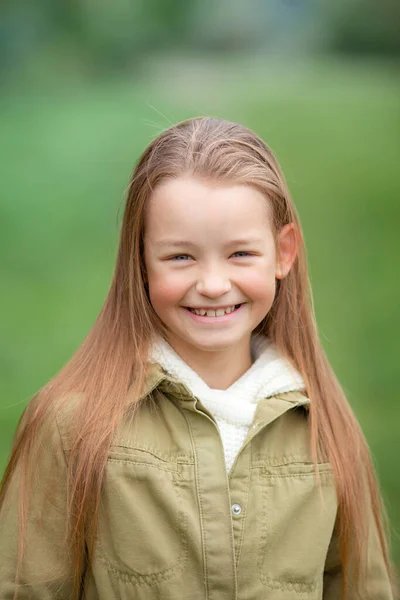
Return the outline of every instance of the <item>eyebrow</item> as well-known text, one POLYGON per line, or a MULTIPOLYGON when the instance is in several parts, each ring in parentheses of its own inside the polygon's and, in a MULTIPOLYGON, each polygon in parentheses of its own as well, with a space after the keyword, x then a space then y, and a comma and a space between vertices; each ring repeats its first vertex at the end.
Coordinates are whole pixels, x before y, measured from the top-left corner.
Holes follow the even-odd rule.
MULTIPOLYGON (((195 248, 198 246, 191 241, 183 240, 162 240, 154 243, 157 247, 161 248, 168 247, 190 247, 195 248)), ((246 246, 256 244, 264 241, 263 238, 241 238, 239 239, 235 239, 228 242, 224 245, 227 247, 238 245, 242 246, 246 246)))

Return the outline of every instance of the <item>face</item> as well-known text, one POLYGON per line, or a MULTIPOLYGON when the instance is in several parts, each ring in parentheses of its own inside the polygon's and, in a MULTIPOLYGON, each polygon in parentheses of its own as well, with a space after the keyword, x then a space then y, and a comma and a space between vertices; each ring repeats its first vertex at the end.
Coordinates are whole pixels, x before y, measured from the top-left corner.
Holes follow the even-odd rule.
POLYGON ((283 277, 290 268, 295 256, 293 228, 290 224, 278 239, 277 254, 270 222, 268 202, 261 192, 247 185, 226 185, 184 178, 165 181, 153 192, 147 206, 144 242, 145 260, 151 304, 161 321, 167 326, 170 344, 182 355, 193 353, 250 348, 250 334, 269 312, 275 296, 275 278, 283 277))

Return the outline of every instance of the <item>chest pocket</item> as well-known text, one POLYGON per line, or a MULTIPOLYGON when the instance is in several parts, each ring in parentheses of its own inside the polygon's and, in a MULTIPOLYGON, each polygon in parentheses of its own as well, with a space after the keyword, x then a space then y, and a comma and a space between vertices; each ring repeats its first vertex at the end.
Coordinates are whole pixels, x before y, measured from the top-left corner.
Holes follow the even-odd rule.
POLYGON ((187 560, 187 516, 183 509, 181 493, 181 466, 177 460, 168 459, 148 450, 112 446, 108 458, 103 486, 99 518, 97 557, 113 577, 138 585, 152 585, 171 578, 183 569, 187 560))
POLYGON ((285 600, 297 600, 305 594, 307 598, 315 600, 321 598, 322 580, 325 559, 334 526, 337 509, 336 495, 331 467, 327 462, 319 465, 321 484, 321 491, 312 464, 292 464, 276 467, 265 467, 260 469, 258 480, 259 489, 257 517, 258 521, 258 549, 257 568, 258 576, 265 588, 271 592, 271 599, 284 597, 280 594, 285 593, 285 600))

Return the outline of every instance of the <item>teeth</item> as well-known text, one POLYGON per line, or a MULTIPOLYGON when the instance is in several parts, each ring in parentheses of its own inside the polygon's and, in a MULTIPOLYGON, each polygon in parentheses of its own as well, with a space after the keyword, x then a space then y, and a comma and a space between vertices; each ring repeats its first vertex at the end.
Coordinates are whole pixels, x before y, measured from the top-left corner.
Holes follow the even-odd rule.
POLYGON ((235 306, 231 306, 224 309, 219 309, 215 310, 211 309, 207 310, 203 309, 196 309, 190 308, 191 312, 192 312, 198 315, 203 316, 207 315, 209 317, 221 317, 225 314, 229 314, 235 310, 235 306))

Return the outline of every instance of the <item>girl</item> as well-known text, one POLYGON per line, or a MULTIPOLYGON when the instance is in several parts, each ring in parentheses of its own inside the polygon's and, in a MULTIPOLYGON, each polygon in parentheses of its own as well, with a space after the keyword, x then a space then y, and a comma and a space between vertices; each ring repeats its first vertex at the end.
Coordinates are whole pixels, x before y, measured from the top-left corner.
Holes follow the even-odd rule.
POLYGON ((385 512, 366 441, 318 340, 299 219, 278 164, 271 151, 259 137, 241 125, 211 118, 193 118, 170 128, 149 145, 138 162, 130 182, 115 273, 107 299, 92 330, 73 358, 30 402, 21 419, 1 489, 0 598, 123 600, 131 599, 286 600, 394 599, 395 591, 384 527, 385 512))

